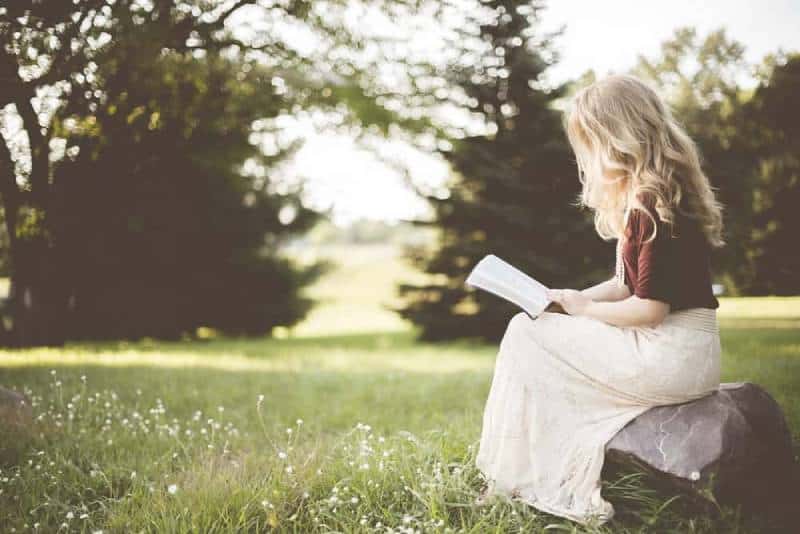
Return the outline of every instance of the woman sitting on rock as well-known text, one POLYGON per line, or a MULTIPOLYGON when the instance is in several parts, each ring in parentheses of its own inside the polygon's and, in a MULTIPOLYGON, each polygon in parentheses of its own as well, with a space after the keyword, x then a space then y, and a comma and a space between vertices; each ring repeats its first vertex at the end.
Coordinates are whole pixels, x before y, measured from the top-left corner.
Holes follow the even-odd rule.
POLYGON ((584 290, 551 289, 549 297, 567 313, 544 312, 534 320, 522 311, 512 318, 501 342, 486 406, 476 464, 489 483, 481 499, 498 492, 516 498, 538 509, 582 523, 604 523, 613 516, 613 506, 601 496, 601 474, 606 443, 630 421, 653 406, 686 402, 709 394, 719 387, 721 350, 716 313, 719 304, 711 289, 710 250, 723 245, 721 207, 702 169, 695 145, 675 120, 666 104, 652 88, 633 76, 615 74, 578 91, 563 119, 576 158, 582 187, 580 202, 594 211, 596 232, 605 240, 618 239, 615 277, 584 290))

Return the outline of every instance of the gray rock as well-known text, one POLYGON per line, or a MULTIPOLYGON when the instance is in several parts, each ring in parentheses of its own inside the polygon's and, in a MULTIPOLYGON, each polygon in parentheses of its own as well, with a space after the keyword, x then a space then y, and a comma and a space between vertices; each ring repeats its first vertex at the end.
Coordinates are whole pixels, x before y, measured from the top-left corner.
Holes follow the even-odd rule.
POLYGON ((780 514, 787 513, 790 507, 800 505, 800 488, 798 484, 798 470, 792 447, 792 438, 780 406, 764 389, 753 383, 721 383, 719 390, 701 399, 676 405, 654 407, 626 425, 606 446, 606 459, 613 463, 641 468, 669 486, 686 491, 696 501, 702 501, 706 504, 741 506, 743 510, 780 514))
POLYGON ((28 426, 32 420, 32 407, 28 398, 20 393, 0 387, 0 425, 7 426, 28 426))

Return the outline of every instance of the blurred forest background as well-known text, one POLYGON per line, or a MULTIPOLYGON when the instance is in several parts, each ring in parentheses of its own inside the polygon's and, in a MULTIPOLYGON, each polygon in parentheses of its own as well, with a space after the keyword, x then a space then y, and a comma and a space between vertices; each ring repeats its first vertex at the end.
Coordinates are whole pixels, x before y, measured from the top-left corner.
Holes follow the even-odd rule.
MULTIPOLYGON (((552 49, 558 33, 540 31, 541 2, 448 2, 382 1, 369 4, 398 25, 383 34, 353 22, 350 2, 124 0, 20 1, 0 7, 0 218, 0 269, 7 280, 0 324, 0 344, 7 346, 55 345, 78 339, 182 339, 214 334, 256 336, 290 332, 314 310, 314 288, 330 286, 331 256, 345 262, 338 275, 355 287, 386 292, 391 320, 412 322, 425 340, 469 336, 498 339, 514 307, 495 297, 466 290, 462 282, 473 265, 488 252, 496 254, 551 286, 581 288, 612 276, 613 246, 595 236, 590 214, 568 205, 579 189, 576 167, 559 119, 565 101, 578 88, 596 79, 594 71, 552 88, 540 80, 559 59, 552 49), (408 183, 430 206, 432 216, 399 224, 361 220, 345 228, 332 224, 328 214, 305 203, 303 179, 286 172, 286 165, 303 143, 281 135, 285 117, 318 117, 320 127, 346 133, 367 146, 375 138, 399 140, 446 162, 452 170, 445 185, 408 183), (421 18, 442 31, 447 53, 420 53, 413 22, 421 18), (358 277, 356 244, 373 244, 374 260, 388 268, 374 280, 358 277), (294 46, 299 35, 308 46, 294 46)), ((714 280, 733 296, 800 295, 800 212, 800 53, 777 51, 755 64, 745 59, 745 48, 722 29, 705 34, 686 27, 677 29, 656 58, 641 56, 633 71, 663 92, 701 149, 705 168, 725 205, 727 246, 714 256, 714 280), (755 88, 741 87, 742 75, 758 79, 755 88)), ((328 310, 341 326, 358 314, 356 294, 353 308, 328 310)), ((407 162, 394 160, 387 163, 403 171, 407 162)))

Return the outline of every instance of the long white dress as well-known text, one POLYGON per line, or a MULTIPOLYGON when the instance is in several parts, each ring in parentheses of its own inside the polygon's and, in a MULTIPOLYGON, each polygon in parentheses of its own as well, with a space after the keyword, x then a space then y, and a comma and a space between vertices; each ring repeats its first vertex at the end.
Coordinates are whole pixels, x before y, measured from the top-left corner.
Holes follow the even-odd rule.
MULTIPOLYGON (((583 524, 603 524, 614 516, 613 505, 602 497, 600 476, 607 442, 630 421, 653 406, 680 403, 702 397, 716 390, 720 382, 720 342, 715 309, 693 308, 670 313, 657 327, 619 327, 588 317, 546 312, 534 319, 522 311, 512 317, 499 347, 491 387, 485 407, 476 464, 489 486, 488 495, 499 494, 520 500, 538 509, 583 524)), ((624 273, 618 242, 616 282, 622 284, 624 273)))

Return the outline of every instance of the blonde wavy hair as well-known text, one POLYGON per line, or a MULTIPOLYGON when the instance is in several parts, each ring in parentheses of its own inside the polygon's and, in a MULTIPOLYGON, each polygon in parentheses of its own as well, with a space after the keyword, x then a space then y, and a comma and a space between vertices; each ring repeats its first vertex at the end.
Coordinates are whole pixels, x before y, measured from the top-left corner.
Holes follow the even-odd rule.
POLYGON ((624 230, 624 209, 641 210, 653 219, 649 209, 642 202, 643 197, 654 199, 653 207, 661 220, 674 228, 679 213, 697 222, 710 245, 721 248, 725 243, 722 236, 722 205, 716 200, 715 192, 703 170, 696 145, 674 118, 671 111, 652 87, 632 75, 620 74, 607 77, 579 90, 562 118, 569 141, 575 153, 582 189, 576 204, 593 208, 596 232, 605 240, 621 237, 624 230))

